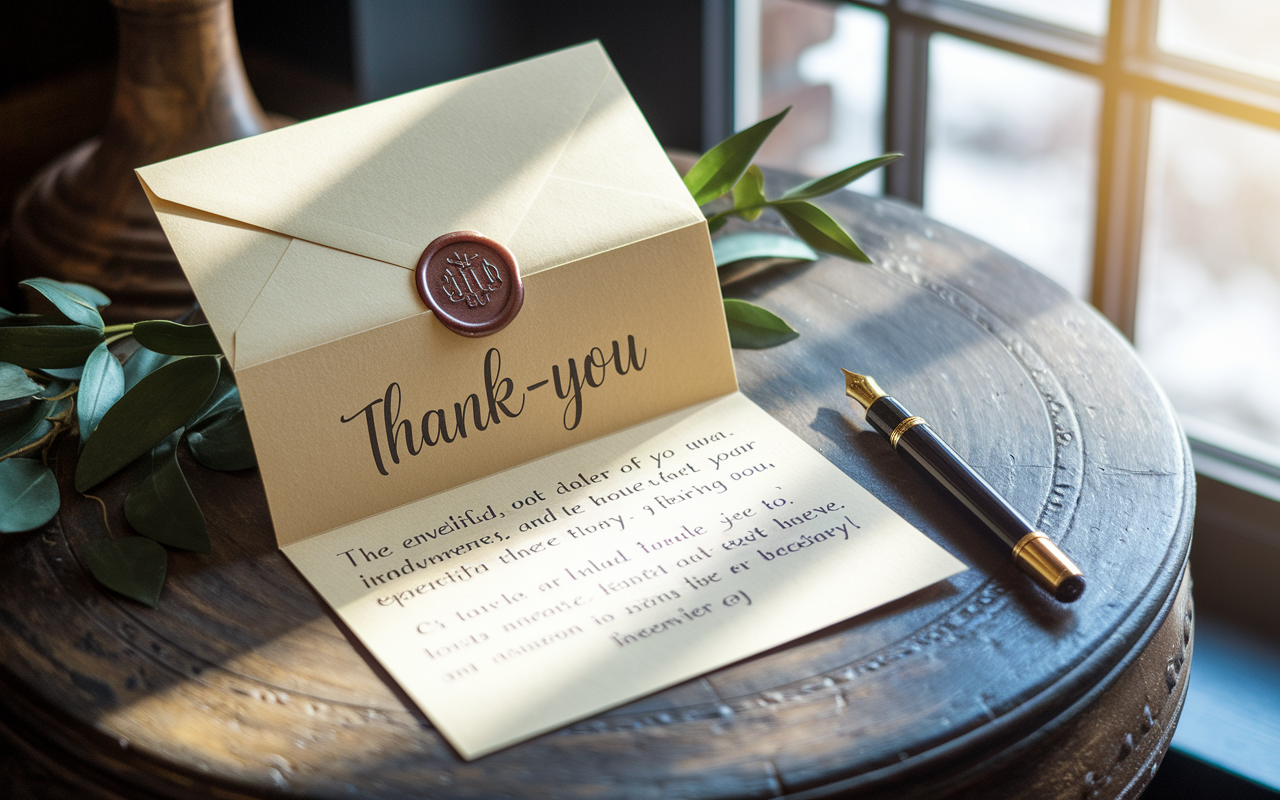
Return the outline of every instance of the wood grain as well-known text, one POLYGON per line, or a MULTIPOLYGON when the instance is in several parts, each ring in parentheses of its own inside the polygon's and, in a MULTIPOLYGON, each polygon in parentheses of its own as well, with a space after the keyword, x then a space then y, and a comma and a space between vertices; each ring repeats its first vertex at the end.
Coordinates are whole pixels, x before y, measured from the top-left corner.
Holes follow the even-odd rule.
MULTIPOLYGON (((0 540, 0 720, 27 748, 28 758, 87 796, 164 798, 297 797, 628 797, 632 798, 861 797, 1137 797, 1167 747, 1185 691, 1192 640, 1187 560, 1195 486, 1187 448, 1169 405, 1122 338, 1100 316, 1010 257, 894 202, 844 193, 823 203, 850 227, 876 264, 862 265, 835 258, 779 268, 734 282, 726 292, 767 305, 790 320, 803 336, 780 349, 734 352, 743 391, 971 569, 948 581, 772 651, 474 762, 463 762, 364 655, 274 547, 257 472, 220 475, 190 466, 214 544, 210 557, 174 553, 162 607, 154 612, 97 590, 74 553, 84 541, 105 536, 99 504, 67 492, 59 519, 38 535, 0 540), (842 395, 841 365, 869 375, 923 417, 1020 510, 1063 545, 1087 573, 1090 588, 1078 603, 1064 607, 1037 590, 959 504, 939 494, 866 426, 842 395)), ((118 511, 129 478, 121 476, 101 488, 117 536, 126 526, 118 511)), ((770 173, 771 192, 792 177, 770 173)), ((71 450, 57 454, 64 479, 71 450)))

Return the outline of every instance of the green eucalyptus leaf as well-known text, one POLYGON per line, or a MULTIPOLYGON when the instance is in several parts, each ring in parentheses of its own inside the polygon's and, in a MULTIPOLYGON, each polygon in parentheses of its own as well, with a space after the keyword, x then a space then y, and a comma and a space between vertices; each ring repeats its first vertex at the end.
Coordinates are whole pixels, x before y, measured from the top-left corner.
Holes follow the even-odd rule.
POLYGON ((178 356, 217 355, 222 353, 209 324, 187 325, 165 320, 150 320, 136 323, 132 331, 134 338, 140 345, 158 353, 178 356))
POLYGON ((109 589, 154 608, 158 605, 160 594, 164 584, 167 568, 167 551, 159 544, 142 536, 89 542, 78 548, 78 553, 96 580, 109 589))
POLYGON ((38 440, 52 429, 52 424, 44 417, 51 415, 55 402, 37 400, 13 409, 8 409, 0 414, 0 456, 13 452, 38 440))
POLYGON ((713 234, 725 225, 728 221, 728 216, 720 216, 708 220, 708 227, 709 233, 713 234))
POLYGON ((218 381, 206 402, 191 418, 185 426, 189 431, 198 428, 201 420, 218 414, 224 411, 242 408, 240 397, 231 368, 225 359, 221 359, 218 381))
POLYGON ((93 287, 85 284, 62 281, 59 285, 68 291, 76 295, 96 307, 101 308, 110 305, 110 300, 104 293, 93 287))
POLYGON ((204 517, 178 462, 177 447, 182 435, 181 428, 151 449, 146 469, 127 494, 124 504, 124 512, 129 523, 137 532, 162 544, 202 553, 210 552, 210 544, 204 517))
POLYGON ((179 359, 160 368, 141 380, 105 413, 93 434, 85 442, 76 468, 75 488, 83 492, 114 474, 178 429, 205 403, 216 383, 218 375, 218 359, 212 355, 179 359))
POLYGON ((0 462, 0 533, 13 533, 31 530, 42 526, 56 514, 61 503, 56 480, 50 468, 38 460, 26 458, 11 458, 0 462))
POLYGON ((124 394, 124 374, 121 364, 105 345, 101 343, 90 355, 85 365, 77 394, 77 411, 81 442, 87 440, 93 433, 103 416, 124 394))
MULTIPOLYGON (((37 396, 41 399, 51 399, 65 393, 70 387, 70 382, 66 380, 58 378, 52 378, 49 382, 37 396)), ((55 414, 51 413, 47 416, 52 416, 55 414)))
POLYGON ((29 288, 41 295, 50 302, 59 313, 72 323, 100 330, 104 327, 102 319, 95 305, 79 294, 69 289, 59 282, 46 278, 34 278, 22 281, 18 284, 29 288))
POLYGON ((757 258, 778 258, 813 261, 818 258, 817 253, 801 240, 794 237, 775 233, 748 231, 724 236, 713 242, 713 252, 716 265, 720 267, 739 261, 757 258))
POLYGON ((0 359, 29 369, 64 368, 80 366, 97 345, 104 341, 102 330, 80 325, 37 326, 0 326, 0 359))
POLYGON ((125 380, 125 391, 128 392, 144 378, 162 366, 177 360, 176 357, 155 352, 144 347, 139 347, 123 364, 125 380))
POLYGON ((83 373, 83 366, 59 369, 49 368, 44 368, 40 370, 42 372, 53 377, 69 381, 79 381, 83 373))
POLYGON ((732 191, 735 212, 746 221, 753 221, 759 217, 767 200, 764 194, 764 177, 760 168, 753 164, 747 170, 735 185, 732 191))
POLYGON ((0 321, 7 320, 19 316, 19 315, 0 306, 0 321))
POLYGON ((71 394, 56 400, 50 399, 66 393, 69 385, 66 381, 54 379, 28 402, 0 412, 0 456, 14 452, 41 439, 54 428, 49 419, 64 414, 73 401, 71 394))
POLYGON ((846 257, 856 261, 870 263, 870 259, 836 221, 820 208, 806 201, 799 201, 775 205, 776 210, 780 212, 792 229, 808 244, 816 250, 827 252, 846 257))
POLYGON ((29 378, 24 369, 14 364, 0 362, 0 401, 9 400, 33 396, 41 391, 42 387, 29 378))
POLYGON ((211 469, 229 471, 251 468, 257 463, 243 408, 233 408, 202 419, 197 429, 189 431, 187 441, 193 455, 199 463, 211 469))
POLYGON ((66 320, 61 314, 47 315, 31 313, 17 313, 7 312, 0 316, 0 327, 8 326, 14 327, 47 324, 52 325, 61 325, 66 324, 66 320))
POLYGON ((698 205, 702 205, 731 191, 750 165, 757 151, 776 126, 789 111, 790 107, 778 114, 731 136, 705 153, 684 177, 684 184, 698 205))
POLYGON ((784 193, 783 199, 805 200, 821 196, 841 188, 876 169, 902 157, 901 153, 889 153, 860 163, 835 173, 800 184, 784 193))
POLYGON ((48 419, 40 418, 36 423, 35 427, 31 430, 11 447, 4 448, 2 452, 7 453, 16 451, 33 444, 39 441, 53 430, 54 426, 48 419))
POLYGON ((732 347, 747 349, 764 349, 776 346, 797 338, 800 334, 782 319, 766 309, 743 300, 727 298, 723 301, 732 347))

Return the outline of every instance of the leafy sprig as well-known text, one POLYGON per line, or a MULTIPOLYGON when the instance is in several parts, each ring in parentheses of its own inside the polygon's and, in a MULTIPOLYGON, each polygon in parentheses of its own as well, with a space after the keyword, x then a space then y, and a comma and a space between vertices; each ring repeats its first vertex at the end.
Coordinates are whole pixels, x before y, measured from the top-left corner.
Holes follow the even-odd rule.
POLYGON ((75 471, 75 490, 85 493, 141 458, 144 462, 124 502, 125 519, 138 535, 96 540, 79 547, 79 554, 96 579, 108 588, 154 607, 158 602, 167 570, 167 547, 208 553, 209 541, 204 517, 182 470, 177 454, 184 441, 197 462, 212 469, 235 470, 256 464, 235 379, 208 325, 186 325, 162 319, 106 326, 99 311, 110 300, 95 288, 38 277, 24 282, 32 312, 19 314, 0 308, 0 533, 16 533, 40 527, 53 517, 61 505, 57 484, 48 463, 50 448, 63 434, 80 438, 80 450, 75 471), (122 365, 114 347, 131 337, 139 347, 122 365))
MULTIPOLYGON (((733 215, 754 222, 767 207, 776 211, 801 241, 774 234, 747 232, 721 237, 715 244, 717 267, 748 258, 816 259, 816 250, 862 262, 871 261, 840 224, 812 200, 842 188, 870 172, 901 157, 898 153, 886 154, 793 187, 775 200, 766 197, 762 170, 752 162, 762 144, 789 112, 789 108, 735 134, 706 152, 684 176, 684 184, 700 207, 727 196, 732 200, 730 208, 705 212, 710 230, 716 233, 733 215)), ((725 310, 732 347, 755 349, 773 347, 798 337, 799 333, 775 314, 745 301, 725 299, 725 310)))

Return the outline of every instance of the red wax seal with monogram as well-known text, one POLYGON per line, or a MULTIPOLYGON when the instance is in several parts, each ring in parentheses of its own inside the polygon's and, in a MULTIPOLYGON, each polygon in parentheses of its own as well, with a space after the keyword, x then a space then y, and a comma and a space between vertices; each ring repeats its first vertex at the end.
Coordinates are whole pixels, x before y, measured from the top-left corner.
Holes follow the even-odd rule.
POLYGON ((495 333, 510 324, 523 304, 523 286, 515 256, 505 247, 488 237, 474 231, 459 231, 443 235, 431 242, 420 257, 415 273, 415 281, 419 294, 443 324, 458 334, 476 337, 495 333))

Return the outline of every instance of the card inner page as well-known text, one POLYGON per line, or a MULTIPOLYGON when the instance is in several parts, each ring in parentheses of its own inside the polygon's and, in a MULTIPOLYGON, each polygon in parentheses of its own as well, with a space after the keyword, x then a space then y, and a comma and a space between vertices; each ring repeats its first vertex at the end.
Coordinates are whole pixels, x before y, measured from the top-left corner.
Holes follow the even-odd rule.
POLYGON ((284 547, 287 556, 466 759, 479 756, 795 639, 955 574, 964 567, 743 395, 735 392, 284 547))

